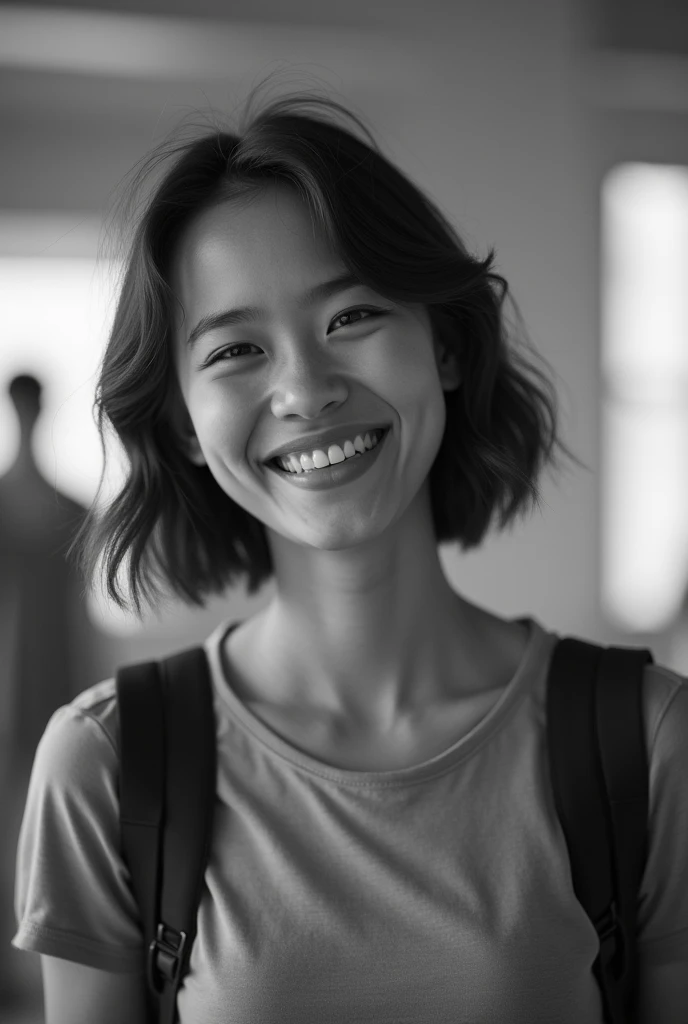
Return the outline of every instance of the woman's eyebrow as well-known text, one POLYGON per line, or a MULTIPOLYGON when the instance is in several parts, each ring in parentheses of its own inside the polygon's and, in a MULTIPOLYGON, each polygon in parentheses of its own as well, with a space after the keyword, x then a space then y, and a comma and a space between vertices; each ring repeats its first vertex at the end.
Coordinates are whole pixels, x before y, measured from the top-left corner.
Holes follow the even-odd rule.
MULTIPOLYGON (((251 306, 244 306, 213 313, 201 317, 189 335, 186 344, 187 350, 191 350, 203 334, 217 328, 255 321, 264 316, 267 312, 263 307, 251 306)), ((302 308, 312 305, 317 301, 326 299, 339 292, 363 283, 356 276, 347 272, 327 281, 319 283, 308 290, 301 298, 298 303, 302 308)))

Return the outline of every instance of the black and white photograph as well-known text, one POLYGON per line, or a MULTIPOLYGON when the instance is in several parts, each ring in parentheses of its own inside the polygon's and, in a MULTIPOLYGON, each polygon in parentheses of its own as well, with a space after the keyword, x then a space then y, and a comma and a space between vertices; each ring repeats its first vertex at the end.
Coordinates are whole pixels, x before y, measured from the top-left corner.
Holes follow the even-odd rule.
POLYGON ((40 0, 0 5, 0 1020, 5 1024, 688 1024, 688 6, 669 0, 173 0, 40 0))

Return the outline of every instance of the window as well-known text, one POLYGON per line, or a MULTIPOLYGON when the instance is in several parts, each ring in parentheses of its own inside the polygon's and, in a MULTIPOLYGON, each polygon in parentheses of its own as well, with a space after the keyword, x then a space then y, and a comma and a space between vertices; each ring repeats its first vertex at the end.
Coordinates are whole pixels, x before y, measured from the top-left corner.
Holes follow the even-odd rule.
MULTIPOLYGON (((33 374, 42 386, 41 412, 33 434, 33 455, 39 471, 48 484, 88 507, 95 497, 102 468, 102 453, 93 411, 97 375, 113 310, 116 265, 97 257, 100 223, 82 215, 0 211, 0 319, 3 334, 0 346, 0 475, 8 471, 16 456, 19 443, 19 425, 7 389, 12 378, 19 373, 33 374)), ((90 612, 99 627, 117 633, 117 620, 122 614, 110 601, 89 599, 90 612)), ((107 498, 119 484, 118 447, 112 446, 114 459, 103 488, 107 498)))
POLYGON ((602 189, 602 494, 602 604, 609 619, 627 632, 659 632, 677 619, 688 583, 688 167, 628 163, 615 167, 605 178, 602 189))

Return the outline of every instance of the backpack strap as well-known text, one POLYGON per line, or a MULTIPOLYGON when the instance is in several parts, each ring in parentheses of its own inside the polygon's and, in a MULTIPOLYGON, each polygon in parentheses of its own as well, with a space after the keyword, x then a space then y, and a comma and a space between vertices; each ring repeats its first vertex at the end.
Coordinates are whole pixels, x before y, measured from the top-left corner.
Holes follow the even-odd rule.
MULTIPOLYGON (((162 700, 157 665, 155 661, 122 667, 117 672, 116 682, 119 722, 119 795, 122 854, 130 873, 133 892, 139 909, 146 953, 155 936, 155 925, 159 900, 160 838, 162 826, 164 797, 164 737, 162 700)), ((159 1001, 146 986, 147 1018, 150 1023, 157 1020, 159 1001)))
POLYGON ((170 1024, 176 1022, 176 997, 182 979, 188 970, 191 948, 196 934, 198 910, 210 846, 216 783, 216 742, 212 690, 206 654, 200 646, 162 660, 126 666, 117 671, 117 687, 120 721, 120 819, 123 854, 131 873, 133 891, 140 909, 145 940, 148 1019, 170 1024))
POLYGON ((568 847, 574 892, 599 933, 600 949, 592 968, 601 990, 606 1023, 627 1024, 635 1018, 637 958, 635 938, 638 895, 647 854, 648 832, 648 762, 645 744, 642 704, 642 682, 645 665, 654 661, 649 649, 619 647, 609 648, 566 637, 556 644, 551 662, 547 690, 548 752, 555 804, 568 847))

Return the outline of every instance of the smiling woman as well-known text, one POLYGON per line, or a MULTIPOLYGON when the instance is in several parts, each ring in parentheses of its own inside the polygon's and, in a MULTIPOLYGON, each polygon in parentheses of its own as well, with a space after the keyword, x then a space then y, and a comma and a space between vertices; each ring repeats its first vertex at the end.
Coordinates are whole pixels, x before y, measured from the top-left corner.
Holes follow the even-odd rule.
MULTIPOLYGON (((377 329, 392 302, 397 316, 414 308, 427 319, 434 341, 461 372, 462 384, 448 385, 441 402, 447 418, 428 477, 433 533, 437 543, 457 542, 465 552, 480 545, 496 514, 502 530, 540 501, 537 480, 547 462, 557 465, 556 448, 580 465, 557 435, 554 388, 548 378, 513 343, 502 307, 509 296, 506 280, 492 270, 494 250, 483 260, 469 254, 456 232, 432 201, 383 156, 362 120, 332 100, 307 95, 278 99, 252 118, 250 98, 238 131, 181 129, 140 163, 124 190, 115 218, 134 228, 121 293, 97 389, 98 428, 109 420, 130 459, 130 473, 121 491, 105 508, 96 500, 70 552, 90 580, 102 557, 109 595, 121 608, 127 607, 117 576, 128 557, 131 599, 138 615, 144 599, 156 604, 160 581, 185 601, 202 606, 205 599, 245 580, 250 595, 274 577, 274 557, 263 517, 233 498, 204 464, 193 464, 180 441, 193 426, 184 416, 170 335, 183 303, 172 285, 172 269, 183 239, 233 210, 235 237, 240 216, 249 235, 256 230, 250 214, 265 204, 268 188, 300 200, 300 216, 318 230, 318 254, 337 272, 326 276, 318 262, 296 282, 298 310, 345 316, 367 311, 377 329), (335 287, 358 286, 346 308, 330 310, 335 287), (144 201, 144 189, 168 162, 172 165, 144 201)), ((198 369, 227 372, 223 388, 254 387, 270 359, 256 332, 264 321, 266 291, 236 277, 231 297, 252 300, 220 304, 206 295, 198 310, 184 309, 185 354, 177 334, 177 361, 198 358, 198 369), (243 336, 230 345, 227 331, 241 327, 243 336)), ((358 358, 363 351, 356 341, 369 326, 357 319, 332 330, 349 335, 358 358)), ((215 251, 207 248, 204 288, 215 251)))
MULTIPOLYGON (((473 257, 434 203, 382 154, 360 120, 332 101, 299 96, 276 101, 238 126, 172 142, 143 163, 134 180, 135 229, 96 394, 100 429, 111 424, 129 457, 128 477, 104 513, 95 505, 75 542, 87 579, 104 551, 109 593, 121 605, 117 571, 128 556, 134 603, 155 594, 154 576, 191 604, 247 578, 250 593, 272 580, 275 592, 261 611, 242 622, 220 621, 179 691, 161 686, 159 714, 148 724, 127 700, 147 693, 127 672, 89 688, 53 716, 37 752, 18 859, 18 946, 43 954, 50 1024, 113 1019, 126 1003, 131 1022, 142 1020, 146 950, 158 948, 173 985, 162 1001, 169 1022, 347 1024, 354 1021, 602 1024, 607 1018, 598 984, 601 941, 608 950, 608 920, 583 905, 558 818, 547 757, 548 679, 558 638, 529 616, 508 620, 472 603, 449 585, 437 549, 450 540, 466 551, 481 544, 496 513, 502 529, 539 499, 538 476, 560 444, 551 382, 516 351, 504 311, 507 282, 492 270, 494 255, 473 257), (176 857, 152 843, 150 866, 161 859, 175 895, 190 888, 189 862, 203 850, 196 894, 175 973, 171 928, 157 930, 151 874, 137 874, 131 827, 151 834, 157 820, 184 844, 176 857), (127 815, 127 796, 148 794, 156 771, 129 775, 129 740, 138 727, 137 757, 150 754, 157 727, 169 726, 180 691, 189 697, 162 778, 168 803, 154 816, 127 815), (180 827, 172 797, 185 795, 193 809, 207 807, 209 827, 180 827), (210 756, 207 790, 188 782, 201 755, 210 756), (207 731, 198 737, 192 727, 206 697, 207 731), (164 172, 142 205, 139 190, 163 166, 164 172), (184 757, 177 744, 195 737, 199 757, 184 757)), ((688 893, 680 868, 688 851, 685 793, 688 686, 668 670, 649 664, 642 688, 643 735, 651 760, 652 838, 639 901, 635 883, 622 914, 636 901, 640 967, 627 978, 643 977, 643 1024, 674 1024, 686 1004, 688 893), (677 1016, 665 1013, 668 990, 677 1016)))

